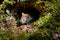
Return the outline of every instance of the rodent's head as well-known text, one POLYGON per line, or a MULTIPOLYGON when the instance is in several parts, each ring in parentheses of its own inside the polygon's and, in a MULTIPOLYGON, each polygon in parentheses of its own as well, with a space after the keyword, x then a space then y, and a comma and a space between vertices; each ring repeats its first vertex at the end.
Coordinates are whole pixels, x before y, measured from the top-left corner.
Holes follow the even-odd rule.
POLYGON ((24 13, 23 12, 20 20, 21 24, 27 24, 31 23, 32 19, 32 17, 28 14, 24 13))

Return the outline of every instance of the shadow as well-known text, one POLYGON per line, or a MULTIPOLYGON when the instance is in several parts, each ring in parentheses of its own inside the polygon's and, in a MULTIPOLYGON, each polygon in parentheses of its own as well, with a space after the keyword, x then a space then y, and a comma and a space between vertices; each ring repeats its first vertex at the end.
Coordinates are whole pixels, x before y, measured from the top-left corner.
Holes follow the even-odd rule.
POLYGON ((0 4, 3 4, 1 3, 5 0, 0 0, 0 4))
POLYGON ((35 8, 30 7, 28 8, 17 11, 19 12, 17 14, 20 20, 22 14, 21 13, 23 12, 28 14, 33 17, 33 22, 39 19, 40 12, 35 8))

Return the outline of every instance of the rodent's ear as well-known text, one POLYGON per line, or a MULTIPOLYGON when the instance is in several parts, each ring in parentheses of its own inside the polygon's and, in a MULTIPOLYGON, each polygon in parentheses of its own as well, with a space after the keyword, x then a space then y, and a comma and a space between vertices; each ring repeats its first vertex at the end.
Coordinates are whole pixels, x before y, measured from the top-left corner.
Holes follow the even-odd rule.
POLYGON ((26 14, 22 12, 22 15, 24 15, 26 14))

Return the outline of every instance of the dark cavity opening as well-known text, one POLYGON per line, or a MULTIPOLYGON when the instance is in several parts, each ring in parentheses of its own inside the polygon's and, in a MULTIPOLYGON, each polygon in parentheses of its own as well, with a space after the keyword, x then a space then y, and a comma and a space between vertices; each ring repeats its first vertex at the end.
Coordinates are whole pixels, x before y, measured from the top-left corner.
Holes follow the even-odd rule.
POLYGON ((27 13, 33 17, 33 21, 35 21, 39 19, 40 12, 35 8, 30 7, 22 10, 19 10, 17 14, 20 20, 21 16, 21 14, 22 12, 27 13))
MULTIPOLYGON (((22 13, 27 13, 31 16, 33 17, 32 22, 33 22, 39 19, 40 12, 35 8, 31 7, 25 9, 21 9, 18 11, 16 19, 20 19, 22 15, 21 13, 24 12, 22 13)), ((21 25, 19 23, 16 24, 21 25)))
POLYGON ((0 0, 0 4, 3 4, 1 3, 5 0, 0 0))

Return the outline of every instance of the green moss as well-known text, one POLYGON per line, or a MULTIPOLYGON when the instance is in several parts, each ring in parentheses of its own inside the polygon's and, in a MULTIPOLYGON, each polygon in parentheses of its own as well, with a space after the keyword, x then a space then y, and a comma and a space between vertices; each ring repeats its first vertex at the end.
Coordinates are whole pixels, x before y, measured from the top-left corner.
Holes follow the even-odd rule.
MULTIPOLYGON (((41 15, 40 15, 40 18, 32 24, 35 25, 36 28, 37 28, 37 31, 33 33, 22 32, 22 33, 15 34, 11 31, 11 29, 8 29, 7 31, 3 31, 3 30, 1 30, 2 25, 3 21, 5 21, 7 17, 8 19, 9 15, 6 14, 6 13, 4 13, 4 10, 7 6, 9 6, 9 4, 12 5, 15 3, 16 3, 15 0, 4 0, 2 4, 0 4, 0 16, 4 16, 2 18, 0 17, 0 40, 53 40, 53 35, 55 33, 55 30, 60 30, 60 0, 46 0, 46 1, 43 1, 43 0, 37 0, 37 1, 35 1, 34 3, 31 2, 31 4, 33 4, 33 7, 36 7, 39 10, 41 15), (37 6, 37 5, 39 5, 37 6), (40 7, 38 8, 38 7, 40 7), (44 2, 44 3, 43 2, 44 2)), ((12 23, 13 25, 16 25, 16 22, 17 22, 16 20, 12 20, 12 23)), ((28 4, 28 2, 24 2, 28 4)), ((23 3, 22 3, 23 4, 23 3)), ((25 5, 25 4, 24 4, 25 5)), ((31 6, 32 6, 32 5, 31 6)))

